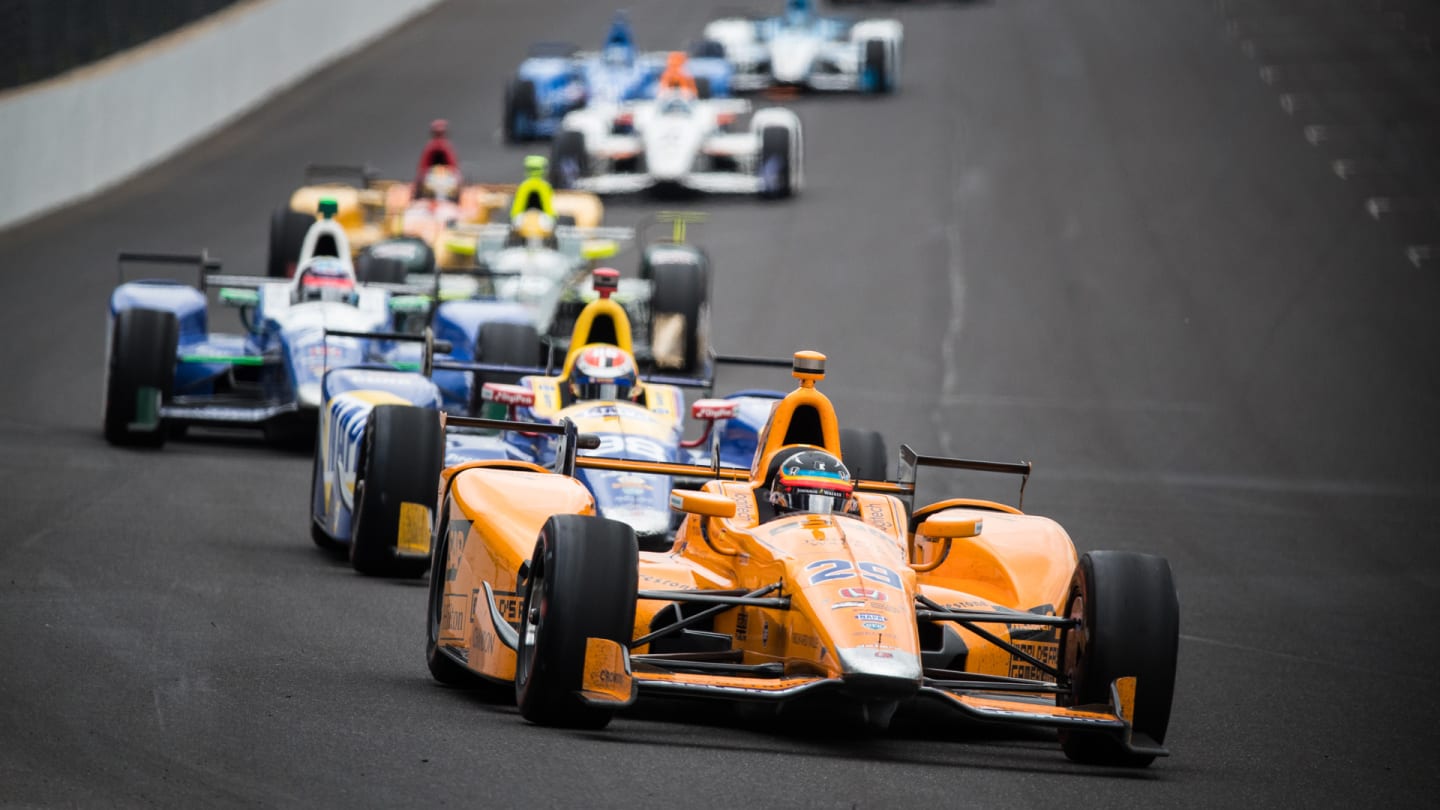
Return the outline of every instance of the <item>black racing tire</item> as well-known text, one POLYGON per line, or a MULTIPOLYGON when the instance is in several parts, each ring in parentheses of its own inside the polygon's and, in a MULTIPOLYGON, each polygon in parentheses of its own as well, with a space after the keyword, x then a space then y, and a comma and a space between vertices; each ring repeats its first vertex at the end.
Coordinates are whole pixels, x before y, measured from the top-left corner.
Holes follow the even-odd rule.
POLYGON ((878 431, 849 428, 841 428, 840 433, 842 460, 853 478, 867 480, 887 480, 889 456, 883 436, 878 431))
POLYGON ((691 43, 690 56, 696 58, 713 58, 724 59, 727 54, 723 42, 711 39, 700 39, 691 43))
POLYGON ((695 77, 694 79, 697 98, 703 100, 709 99, 713 97, 713 92, 711 83, 708 77, 695 77))
POLYGON ((652 281, 654 277, 654 267, 661 264, 682 264, 693 267, 699 267, 708 275, 708 257, 703 250, 694 245, 679 243, 659 242, 648 246, 642 251, 638 269, 638 276, 643 280, 652 281), (664 260, 657 262, 654 257, 656 253, 665 253, 664 260), (678 255, 682 252, 689 253, 690 257, 683 259, 678 255))
POLYGON ((633 530, 624 523, 597 517, 565 514, 550 517, 540 532, 525 585, 515 686, 519 711, 527 720, 541 725, 597 729, 609 724, 614 708, 588 706, 577 697, 583 675, 587 638, 605 638, 626 646, 633 637, 638 573, 637 544, 633 530))
POLYGON ((870 93, 878 94, 889 93, 893 91, 891 69, 887 53, 886 43, 881 40, 867 40, 864 45, 864 69, 872 74, 874 83, 869 89, 870 93))
POLYGON ((682 358, 680 367, 657 363, 660 367, 681 373, 694 373, 704 366, 707 346, 705 317, 708 294, 708 275, 704 266, 681 263, 665 263, 650 266, 653 284, 649 312, 650 322, 647 330, 652 350, 656 349, 657 326, 668 316, 678 315, 683 318, 683 347, 680 353, 682 358))
POLYGON ((403 265, 407 274, 429 274, 435 271, 435 254, 433 248, 420 238, 411 236, 391 237, 372 244, 360 252, 356 259, 357 275, 361 261, 366 261, 366 257, 396 260, 403 265))
POLYGON ((368 419, 355 487, 349 553, 350 562, 355 570, 365 575, 388 577, 419 577, 429 566, 429 557, 401 557, 397 547, 397 539, 402 526, 402 513, 407 505, 433 510, 443 457, 443 432, 437 411, 408 405, 377 405, 371 412, 368 419))
MULTIPOLYGON (((477 337, 474 355, 477 362, 521 366, 534 366, 543 363, 540 338, 537 330, 530 324, 502 322, 489 322, 481 325, 477 337)), ((482 405, 481 390, 485 382, 516 383, 524 374, 506 374, 491 372, 473 372, 471 413, 479 413, 482 405)))
POLYGON ((103 432, 107 441, 115 445, 162 447, 169 431, 159 414, 159 408, 172 394, 178 339, 178 319, 174 313, 147 309, 124 309, 114 316, 107 356, 103 412, 103 432))
POLYGON ((516 78, 507 85, 504 102, 503 119, 504 138, 507 143, 520 143, 533 138, 533 134, 520 132, 519 120, 523 115, 533 124, 538 117, 539 108, 537 91, 533 81, 516 78))
POLYGON ((380 283, 399 284, 404 283, 408 274, 408 269, 405 263, 397 259, 376 257, 367 252, 362 252, 356 259, 355 268, 357 281, 361 283, 380 283))
POLYGON ((777 199, 789 197, 794 193, 791 181, 791 133, 788 128, 777 126, 764 127, 761 134, 760 171, 767 173, 773 172, 775 177, 774 183, 760 192, 762 197, 777 199))
MULTIPOLYGON (((1072 689, 1057 696, 1059 705, 1109 704, 1111 684, 1117 677, 1136 676, 1133 730, 1161 745, 1167 732, 1173 698, 1178 646, 1179 614, 1178 600, 1169 564, 1163 557, 1124 551, 1093 551, 1082 555, 1071 583, 1064 614, 1080 621, 1078 628, 1062 631, 1058 653, 1060 666, 1072 689)), ((1066 756, 1079 763, 1145 768, 1155 755, 1127 752, 1114 737, 1101 733, 1062 729, 1058 736, 1066 756)))
POLYGON ((293 276, 306 235, 310 226, 315 220, 313 216, 293 211, 287 205, 274 210, 271 216, 267 265, 267 276, 274 278, 284 278, 293 276))
POLYGON ((575 186, 576 181, 590 174, 589 158, 584 133, 576 130, 563 130, 557 134, 553 144, 549 166, 551 185, 557 189, 569 189, 575 186))

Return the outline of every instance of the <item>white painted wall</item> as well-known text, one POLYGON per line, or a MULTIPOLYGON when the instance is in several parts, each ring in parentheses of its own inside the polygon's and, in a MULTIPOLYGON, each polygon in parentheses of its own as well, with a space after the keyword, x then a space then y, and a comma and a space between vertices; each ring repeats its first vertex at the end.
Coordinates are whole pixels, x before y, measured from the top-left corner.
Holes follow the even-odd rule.
POLYGON ((248 0, 164 37, 61 76, 0 94, 0 228, 20 223, 59 206, 88 197, 159 161, 219 128, 310 73, 364 45, 441 0, 344 0, 343 4, 309 0, 248 0))

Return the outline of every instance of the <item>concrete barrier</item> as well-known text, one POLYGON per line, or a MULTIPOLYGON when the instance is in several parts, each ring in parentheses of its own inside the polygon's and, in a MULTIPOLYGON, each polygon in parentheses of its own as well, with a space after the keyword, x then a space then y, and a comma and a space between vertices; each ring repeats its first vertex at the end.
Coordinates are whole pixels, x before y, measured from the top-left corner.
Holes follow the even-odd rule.
POLYGON ((0 94, 0 228, 11 226, 102 191, 211 133, 312 72, 366 44, 398 24, 437 4, 441 0, 347 0, 341 4, 299 0, 249 0, 142 46, 51 79, 0 94))

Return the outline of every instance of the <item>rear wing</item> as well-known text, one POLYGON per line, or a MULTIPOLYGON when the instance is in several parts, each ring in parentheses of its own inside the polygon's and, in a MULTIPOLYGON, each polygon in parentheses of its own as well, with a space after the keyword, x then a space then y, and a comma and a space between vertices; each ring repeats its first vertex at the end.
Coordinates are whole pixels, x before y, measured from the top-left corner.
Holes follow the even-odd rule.
MULTIPOLYGON (((415 370, 429 377, 433 369, 435 352, 447 352, 452 349, 451 342, 444 340, 436 340, 432 329, 428 327, 421 334, 375 331, 355 331, 324 329, 322 343, 332 337, 338 337, 397 342, 417 342, 423 344, 421 364, 415 370)), ((328 361, 328 352, 324 355, 328 361)))
POLYGON ((337 181, 363 189, 369 187, 378 177, 378 171, 367 165, 311 163, 304 168, 304 185, 311 185, 323 180, 337 181))
POLYGON ((907 494, 914 495, 918 472, 921 467, 927 467, 965 470, 979 472, 1015 475, 1021 476, 1021 481, 1017 506, 1023 509, 1023 500, 1024 492, 1033 468, 1029 461, 1013 462, 1001 462, 963 459, 919 454, 907 444, 902 444, 899 455, 898 486, 908 487, 907 494))
MULTIPOLYGON (((552 350, 549 362, 545 365, 528 366, 453 360, 441 360, 434 363, 434 370, 490 373, 517 376, 551 376, 555 373, 554 354, 552 350)), ((646 373, 641 373, 639 378, 644 382, 659 385, 667 385, 710 392, 714 387, 714 376, 692 376, 646 373)), ((742 365, 791 368, 791 359, 781 359, 710 353, 710 359, 716 365, 742 365)))
POLYGON ((197 254, 168 253, 162 252, 120 251, 117 255, 117 276, 120 284, 126 283, 126 266, 138 264, 149 265, 170 265, 193 266, 197 274, 197 287, 203 291, 207 285, 207 277, 213 277, 221 268, 221 261, 217 258, 209 256, 207 251, 203 250, 197 254))

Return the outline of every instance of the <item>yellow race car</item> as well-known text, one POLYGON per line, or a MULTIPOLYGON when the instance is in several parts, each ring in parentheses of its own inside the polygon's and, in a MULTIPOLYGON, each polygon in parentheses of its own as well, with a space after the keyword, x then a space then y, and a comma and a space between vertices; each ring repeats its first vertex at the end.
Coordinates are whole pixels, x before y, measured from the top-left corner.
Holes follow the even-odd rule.
POLYGON ((451 427, 523 430, 556 435, 562 447, 552 468, 514 461, 481 461, 449 467, 441 474, 428 607, 427 659, 434 678, 453 685, 512 684, 522 716, 541 725, 603 727, 616 711, 647 694, 743 701, 783 708, 805 701, 883 728, 901 703, 931 700, 980 722, 1055 727, 1065 754, 1084 762, 1144 767, 1163 754, 1176 670, 1179 602, 1164 558, 1128 552, 1092 552, 1080 556, 1059 524, 998 502, 960 497, 914 506, 915 471, 926 466, 1029 476, 1030 465, 926 457, 902 447, 899 481, 853 480, 846 469, 836 413, 815 384, 824 377, 824 355, 799 351, 792 362, 798 386, 775 405, 749 469, 646 462, 577 455, 592 439, 567 421, 545 425, 495 420, 451 419, 451 427), (576 467, 709 480, 695 490, 672 490, 671 506, 686 516, 668 551, 639 551, 630 527, 595 515, 595 500, 574 477, 576 467))

